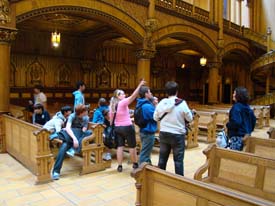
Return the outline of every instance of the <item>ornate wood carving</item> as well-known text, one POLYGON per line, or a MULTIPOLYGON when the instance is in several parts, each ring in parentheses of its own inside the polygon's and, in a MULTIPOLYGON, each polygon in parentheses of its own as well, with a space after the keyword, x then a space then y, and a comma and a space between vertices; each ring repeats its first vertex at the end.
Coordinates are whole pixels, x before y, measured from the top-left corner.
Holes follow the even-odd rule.
POLYGON ((26 86, 33 86, 37 84, 39 84, 43 85, 45 81, 45 70, 42 64, 36 59, 36 60, 29 65, 26 71, 26 86))
POLYGON ((118 87, 121 88, 128 88, 129 84, 129 79, 130 75, 128 71, 125 66, 124 66, 123 70, 120 71, 117 78, 118 87))
POLYGON ((8 43, 16 39, 15 38, 15 37, 17 33, 17 30, 15 29, 1 28, 0 26, 0 42, 6 42, 8 43))
POLYGON ((7 0, 0 0, 0 23, 5 24, 10 22, 11 21, 10 14, 10 10, 9 1, 7 0))
POLYGON ((60 65, 57 71, 57 85, 60 86, 70 86, 71 78, 71 76, 72 72, 70 67, 66 64, 61 64, 63 65, 60 65))
POLYGON ((99 70, 96 75, 96 77, 97 87, 102 88, 110 88, 111 84, 111 73, 109 69, 107 69, 105 63, 102 68, 99 68, 99 70))

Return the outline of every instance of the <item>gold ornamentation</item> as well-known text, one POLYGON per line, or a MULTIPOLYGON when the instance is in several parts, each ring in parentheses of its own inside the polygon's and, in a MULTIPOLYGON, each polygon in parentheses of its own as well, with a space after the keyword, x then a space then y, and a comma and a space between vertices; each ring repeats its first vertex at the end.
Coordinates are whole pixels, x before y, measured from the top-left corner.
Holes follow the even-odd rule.
POLYGON ((10 12, 9 1, 7 0, 0 0, 0 23, 5 24, 10 22, 11 20, 10 16, 10 12))
POLYGON ((1 28, 0 26, 0 42, 10 42, 14 40, 15 40, 16 34, 17 34, 17 30, 13 29, 1 28))
POLYGON ((143 58, 146 59, 150 59, 154 57, 156 52, 155 50, 154 50, 141 49, 136 52, 136 57, 139 59, 143 58))

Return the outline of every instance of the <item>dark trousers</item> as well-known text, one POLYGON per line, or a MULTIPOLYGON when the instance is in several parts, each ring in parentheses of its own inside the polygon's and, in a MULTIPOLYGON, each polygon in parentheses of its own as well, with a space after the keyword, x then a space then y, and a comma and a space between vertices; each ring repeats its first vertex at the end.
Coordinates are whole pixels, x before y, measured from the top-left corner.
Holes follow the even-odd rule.
POLYGON ((175 173, 183 176, 184 174, 184 163, 183 163, 185 147, 185 135, 183 134, 176 134, 165 132, 160 132, 160 151, 159 158, 158 167, 166 171, 166 167, 169 156, 171 149, 173 150, 173 156, 175 168, 175 173))
MULTIPOLYGON (((69 148, 73 147, 73 142, 72 138, 68 135, 66 131, 62 131, 62 138, 63 142, 59 149, 58 155, 57 155, 55 163, 53 168, 53 172, 55 172, 60 173, 62 166, 64 158, 65 158, 66 152, 69 148)), ((87 132, 82 132, 82 130, 78 128, 72 128, 72 130, 77 138, 79 142, 79 147, 76 149, 78 153, 79 152, 81 151, 81 145, 83 138, 92 134, 93 133, 89 130, 85 131, 87 132)))

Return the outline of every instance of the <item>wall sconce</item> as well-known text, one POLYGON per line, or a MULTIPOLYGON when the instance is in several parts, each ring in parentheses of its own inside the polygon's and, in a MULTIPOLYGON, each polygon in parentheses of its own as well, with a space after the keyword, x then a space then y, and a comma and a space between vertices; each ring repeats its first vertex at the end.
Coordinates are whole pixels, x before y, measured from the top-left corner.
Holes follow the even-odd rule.
POLYGON ((207 59, 205 57, 201 57, 200 60, 200 64, 201 66, 205 66, 207 62, 207 59))
POLYGON ((183 70, 185 68, 185 64, 182 64, 181 67, 183 70))

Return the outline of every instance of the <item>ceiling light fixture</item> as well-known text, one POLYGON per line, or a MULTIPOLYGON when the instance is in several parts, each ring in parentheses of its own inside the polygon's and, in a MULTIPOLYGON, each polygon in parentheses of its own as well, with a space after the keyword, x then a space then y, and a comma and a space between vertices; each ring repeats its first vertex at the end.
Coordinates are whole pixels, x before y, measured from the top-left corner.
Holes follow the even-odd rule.
POLYGON ((205 57, 201 57, 200 60, 200 64, 201 66, 205 66, 207 63, 207 59, 205 57))
POLYGON ((55 32, 52 32, 51 37, 51 42, 53 47, 55 48, 59 47, 60 43, 61 35, 59 32, 58 34, 56 30, 55 32))

